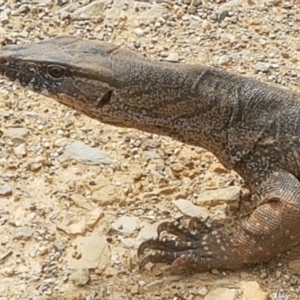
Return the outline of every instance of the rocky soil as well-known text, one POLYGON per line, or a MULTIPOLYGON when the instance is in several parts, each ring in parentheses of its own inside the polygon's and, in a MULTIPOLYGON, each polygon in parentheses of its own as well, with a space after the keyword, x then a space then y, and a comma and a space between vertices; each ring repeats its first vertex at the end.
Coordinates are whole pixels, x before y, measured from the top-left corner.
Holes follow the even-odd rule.
MULTIPOLYGON (((300 299, 299 277, 300 273, 299 247, 267 263, 237 272, 220 272, 216 270, 199 274, 171 274, 168 265, 149 266, 142 275, 138 270, 137 247, 143 240, 156 234, 155 229, 159 222, 184 215, 200 214, 223 219, 228 208, 237 208, 241 191, 245 193, 242 182, 235 173, 226 171, 211 154, 202 149, 193 148, 167 138, 128 129, 122 129, 101 124, 50 100, 22 89, 17 85, 0 78, 0 243, 0 300, 13 299, 184 299, 227 300, 300 299)), ((61 34, 75 35, 87 38, 111 41, 147 56, 176 63, 180 61, 212 65, 293 89, 299 87, 300 23, 300 10, 298 1, 258 0, 218 0, 158 0, 154 1, 114 0, 77 1, 61 0, 0 0, 0 44, 30 42, 61 34)))

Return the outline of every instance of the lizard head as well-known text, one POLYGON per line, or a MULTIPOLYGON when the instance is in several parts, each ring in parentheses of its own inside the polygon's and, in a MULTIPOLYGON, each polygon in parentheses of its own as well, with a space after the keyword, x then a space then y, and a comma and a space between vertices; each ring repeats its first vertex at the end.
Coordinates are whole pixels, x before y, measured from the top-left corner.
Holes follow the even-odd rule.
POLYGON ((0 50, 0 74, 7 77, 12 81, 18 81, 22 86, 35 92, 54 99, 67 106, 101 122, 117 126, 136 128, 157 133, 168 127, 168 132, 174 130, 177 121, 179 128, 185 121, 186 116, 195 115, 195 110, 201 104, 195 102, 196 89, 199 84, 195 84, 194 78, 203 77, 196 67, 184 65, 178 67, 170 63, 155 62, 122 47, 109 43, 92 40, 86 40, 68 36, 60 36, 35 43, 3 46, 0 50))
POLYGON ((60 36, 35 43, 18 45, 9 45, 5 46, 0 49, 0 73, 12 81, 17 81, 24 87, 35 92, 51 98, 55 98, 59 102, 70 107, 93 117, 93 113, 99 118, 101 108, 108 104, 113 92, 117 88, 118 83, 113 75, 111 54, 119 47, 109 43, 84 40, 69 36, 60 36))

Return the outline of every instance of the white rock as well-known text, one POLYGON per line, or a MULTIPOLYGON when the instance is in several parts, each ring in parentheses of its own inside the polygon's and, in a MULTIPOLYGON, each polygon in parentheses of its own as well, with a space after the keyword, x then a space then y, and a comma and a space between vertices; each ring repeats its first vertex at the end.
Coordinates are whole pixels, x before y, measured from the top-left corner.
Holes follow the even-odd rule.
POLYGON ((80 141, 76 141, 72 143, 58 159, 61 162, 67 161, 73 159, 84 164, 91 165, 107 164, 111 164, 112 160, 107 156, 105 152, 97 148, 94 148, 87 145, 80 141))
POLYGON ((257 62, 254 67, 255 69, 255 70, 263 72, 268 72, 271 66, 269 63, 261 62, 257 62))
POLYGON ((9 127, 11 128, 3 129, 2 128, 3 136, 6 137, 7 137, 15 141, 19 141, 23 142, 25 138, 28 134, 28 132, 29 132, 27 128, 17 127, 9 127))
POLYGON ((237 186, 230 186, 230 187, 215 189, 206 190, 199 194, 196 200, 197 205, 213 206, 231 202, 238 201, 240 196, 241 190, 241 188, 237 186))
POLYGON ((14 154, 18 157, 22 157, 26 155, 27 154, 26 147, 25 143, 23 143, 13 148, 13 150, 14 154))
POLYGON ((0 187, 0 196, 8 196, 12 195, 12 189, 10 185, 6 184, 4 184, 4 185, 0 187))
POLYGON ((132 216, 123 216, 118 219, 112 224, 112 228, 117 231, 127 234, 129 234, 133 232, 136 228, 138 224, 139 220, 139 218, 132 216))
POLYGON ((98 17, 102 16, 101 15, 104 11, 108 3, 112 1, 108 0, 97 0, 75 10, 71 17, 74 19, 88 19, 98 17))
POLYGON ((183 199, 179 199, 177 200, 173 200, 172 202, 180 211, 186 215, 193 217, 200 217, 201 219, 203 218, 204 220, 207 219, 208 215, 208 210, 205 208, 200 206, 194 205, 191 201, 183 199))
POLYGON ((89 271, 88 269, 84 268, 80 268, 72 270, 71 275, 70 273, 69 279, 74 285, 79 286, 83 286, 87 284, 90 278, 89 271))
POLYGON ((236 291, 235 289, 223 288, 220 287, 215 289, 210 292, 204 298, 204 300, 233 300, 235 299, 236 291))
POLYGON ((240 282, 240 290, 243 292, 241 300, 266 300, 268 297, 268 293, 263 291, 260 287, 259 284, 255 281, 244 281, 240 282))
POLYGON ((178 53, 174 52, 170 52, 172 53, 169 53, 167 57, 165 59, 166 61, 171 62, 177 62, 179 61, 179 57, 178 53))
POLYGON ((144 34, 144 30, 140 28, 136 28, 135 30, 134 28, 134 33, 138 36, 143 36, 144 34))
POLYGON ((76 251, 80 254, 79 258, 74 257, 73 252, 74 252, 73 248, 68 255, 69 267, 71 269, 97 269, 104 270, 110 259, 110 248, 105 238, 95 234, 84 237, 79 235, 75 240, 76 246, 77 244, 76 251))

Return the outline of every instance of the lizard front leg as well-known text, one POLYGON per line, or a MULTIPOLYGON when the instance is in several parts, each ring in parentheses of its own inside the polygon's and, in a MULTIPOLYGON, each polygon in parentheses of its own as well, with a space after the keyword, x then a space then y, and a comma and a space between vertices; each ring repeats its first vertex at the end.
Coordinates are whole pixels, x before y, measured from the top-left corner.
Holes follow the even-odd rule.
POLYGON ((194 239, 189 236, 187 240, 172 241, 160 238, 142 243, 138 252, 141 257, 140 264, 140 270, 149 262, 155 263, 162 262, 171 264, 175 272, 182 268, 197 271, 205 271, 213 268, 224 269, 237 269, 250 264, 262 262, 267 260, 275 256, 279 253, 289 249, 300 242, 300 185, 298 180, 291 174, 283 170, 279 170, 269 174, 259 187, 263 204, 254 210, 248 220, 237 225, 235 230, 230 233, 223 229, 215 229, 210 232, 204 233, 197 233, 194 239), (148 249, 152 251, 143 255, 148 249))

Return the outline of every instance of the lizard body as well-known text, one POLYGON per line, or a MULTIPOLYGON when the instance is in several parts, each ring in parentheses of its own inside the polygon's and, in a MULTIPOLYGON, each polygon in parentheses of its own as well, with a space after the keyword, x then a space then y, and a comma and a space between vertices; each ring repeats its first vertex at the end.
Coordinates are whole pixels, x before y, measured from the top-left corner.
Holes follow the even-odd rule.
POLYGON ((177 223, 167 222, 158 227, 158 233, 165 230, 178 236, 180 241, 170 241, 158 238, 149 240, 141 244, 138 253, 143 256, 140 263, 142 268, 147 262, 169 262, 175 268, 190 268, 197 271, 202 271, 214 268, 225 269, 237 269, 249 264, 265 261, 300 243, 300 94, 214 68, 180 63, 176 64, 151 60, 145 58, 114 44, 89 40, 84 40, 68 36, 61 36, 32 44, 16 45, 9 45, 0 49, 0 73, 13 81, 18 80, 22 86, 48 97, 53 98, 65 105, 101 122, 122 127, 128 127, 171 137, 181 142, 205 148, 213 153, 226 168, 235 170, 245 181, 246 185, 254 196, 260 198, 260 204, 246 221, 236 226, 236 230, 232 235, 218 228, 210 227, 203 224, 195 231, 183 228, 177 223), (156 249, 150 253, 143 255, 148 249, 156 249))

